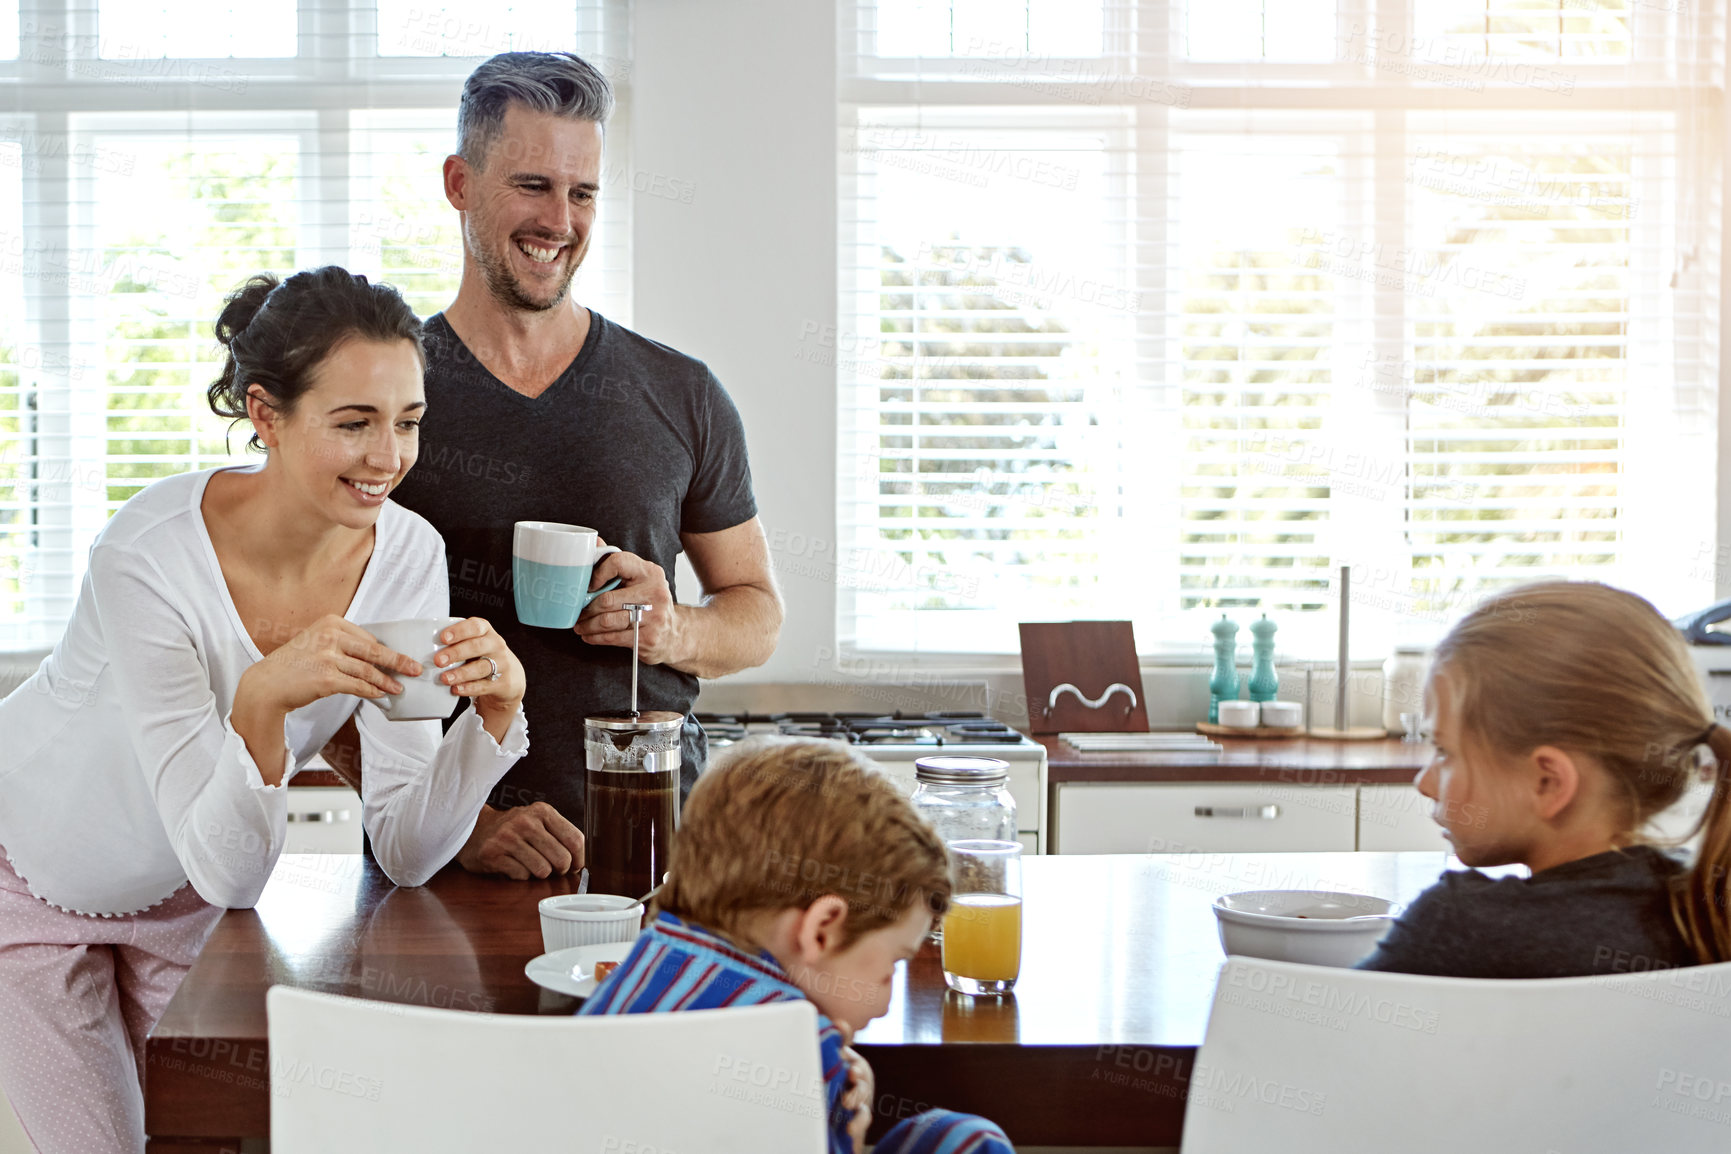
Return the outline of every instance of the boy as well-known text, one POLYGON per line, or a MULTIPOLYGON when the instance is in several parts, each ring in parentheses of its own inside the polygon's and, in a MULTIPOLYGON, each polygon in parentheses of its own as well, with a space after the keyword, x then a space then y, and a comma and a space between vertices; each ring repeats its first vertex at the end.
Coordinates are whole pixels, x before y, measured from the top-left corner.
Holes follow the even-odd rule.
MULTIPOLYGON (((913 957, 950 900, 948 864, 943 844, 886 775, 838 741, 762 738, 735 745, 700 778, 683 810, 668 877, 651 906, 656 916, 627 957, 577 1012, 586 1015, 712 1008, 806 998, 819 1009, 821 1059, 829 1107, 829 1154, 860 1154, 872 1118, 872 1070, 850 1045, 854 1033, 887 1011, 896 961, 913 957)), ((873 1147, 881 1154, 1014 1154, 1002 1131, 984 1118, 933 1110, 900 1123, 873 1147)))

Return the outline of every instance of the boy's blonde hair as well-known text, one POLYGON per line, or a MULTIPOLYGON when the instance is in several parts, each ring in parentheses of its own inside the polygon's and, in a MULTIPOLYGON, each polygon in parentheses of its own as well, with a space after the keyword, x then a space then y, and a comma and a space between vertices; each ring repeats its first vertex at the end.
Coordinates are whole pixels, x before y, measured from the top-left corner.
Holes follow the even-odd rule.
POLYGON ((947 909, 952 888, 944 843, 885 772, 838 741, 762 737, 740 742, 712 761, 685 802, 666 881, 657 893, 655 907, 743 941, 742 923, 753 914, 807 907, 820 896, 832 893, 848 901, 843 942, 899 921, 917 904, 938 917, 947 909))
POLYGON ((1731 866, 1731 804, 1726 773, 1731 766, 1731 733, 1715 727, 1711 706, 1681 635, 1649 602, 1631 593, 1595 583, 1557 581, 1525 585, 1495 595, 1460 621, 1436 650, 1426 693, 1448 693, 1465 744, 1483 750, 1520 757, 1545 744, 1592 757, 1606 770, 1623 795, 1622 834, 1633 842, 1649 818, 1679 801, 1696 771, 1696 748, 1706 740, 1719 764, 1713 796, 1702 820, 1703 841, 1698 859, 1677 881, 1672 897, 1673 914, 1683 935, 1703 962, 1731 959, 1731 922, 1727 909, 1727 868, 1731 866))

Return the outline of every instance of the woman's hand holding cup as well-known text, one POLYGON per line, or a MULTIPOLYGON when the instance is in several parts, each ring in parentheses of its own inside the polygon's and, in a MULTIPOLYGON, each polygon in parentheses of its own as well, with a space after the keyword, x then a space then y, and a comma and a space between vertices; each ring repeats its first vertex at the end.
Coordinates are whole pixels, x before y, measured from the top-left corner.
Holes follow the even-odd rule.
POLYGON ((404 690, 401 679, 417 678, 423 670, 417 661, 380 643, 369 632, 333 613, 317 620, 248 668, 241 677, 230 707, 230 723, 247 747, 266 785, 279 786, 286 771, 283 726, 288 713, 329 696, 349 694, 378 702, 404 690))
POLYGON ((419 662, 380 643, 371 633, 333 613, 317 620, 246 670, 236 695, 237 703, 244 695, 248 705, 267 708, 285 714, 332 695, 348 694, 373 700, 403 691, 399 677, 416 678, 423 671, 419 662))
POLYGON ((434 665, 439 668, 438 679, 456 695, 471 697, 484 725, 497 741, 501 739, 521 705, 526 686, 526 676, 522 665, 500 635, 482 617, 470 617, 447 627, 438 635, 442 646, 433 657, 434 665))

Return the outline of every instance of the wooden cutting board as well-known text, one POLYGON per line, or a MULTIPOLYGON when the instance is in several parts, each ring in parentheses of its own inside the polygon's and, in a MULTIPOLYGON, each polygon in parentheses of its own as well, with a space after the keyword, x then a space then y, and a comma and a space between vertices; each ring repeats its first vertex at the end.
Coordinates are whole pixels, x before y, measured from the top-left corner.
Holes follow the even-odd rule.
POLYGON ((1147 732, 1148 720, 1132 626, 1130 621, 1077 621, 1019 624, 1024 682, 1031 733, 1052 734, 1063 732, 1147 732), (1068 683, 1075 691, 1062 691, 1053 702, 1054 690, 1068 683), (1081 698, 1100 703, 1090 708, 1081 698), (1109 693, 1113 685, 1126 687, 1109 693))

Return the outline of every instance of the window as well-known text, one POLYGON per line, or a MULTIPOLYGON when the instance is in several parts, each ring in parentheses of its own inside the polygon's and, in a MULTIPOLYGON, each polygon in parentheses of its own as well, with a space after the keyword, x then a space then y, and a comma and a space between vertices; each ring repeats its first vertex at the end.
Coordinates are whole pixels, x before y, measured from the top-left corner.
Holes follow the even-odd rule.
MULTIPOLYGON (((30 520, 33 494, 26 460, 30 414, 24 391, 20 386, 21 375, 39 366, 32 364, 41 351, 14 331, 0 332, 0 619, 18 619, 24 617, 27 591, 32 579, 31 559, 24 531, 30 520)), ((0 315, 15 317, 23 316, 24 243, 21 180, 24 157, 22 141, 0 141, 0 315)))
MULTIPOLYGON (((223 298, 249 275, 334 263, 396 284, 423 317, 450 303, 463 265, 455 217, 442 195, 441 164, 454 145, 456 95, 477 58, 509 46, 574 48, 609 73, 620 97, 619 126, 629 115, 627 10, 623 0, 565 0, 561 3, 406 5, 358 0, 352 7, 316 0, 155 0, 144 4, 99 0, 76 13, 90 36, 27 23, 17 64, 0 61, 0 80, 52 80, 17 88, 16 111, 0 120, 0 316, 23 319, 0 332, 0 647, 30 648, 54 643, 75 601, 90 544, 114 509, 156 477, 250 459, 245 434, 210 414, 204 395, 220 364, 211 328, 223 298), (415 28, 434 39, 417 45, 402 38, 415 28)), ((629 131, 610 131, 600 224, 579 281, 585 302, 629 324, 629 131)))
POLYGON ((1068 55, 1097 55, 1100 51, 1104 16, 1102 0, 884 0, 875 11, 879 53, 883 57, 987 56, 1005 52, 1068 55))
POLYGON ((506 51, 579 51, 579 6, 568 0, 513 0, 507 3, 465 0, 441 4, 424 3, 420 0, 378 0, 377 13, 378 48, 380 56, 487 56, 506 51))
POLYGON ((940 621, 974 618, 973 605, 1006 595, 998 586, 1007 578, 1066 605, 1128 592, 1127 571, 1114 554, 1130 534, 1121 503, 1124 422, 1098 421, 1125 397, 1131 289, 1118 266, 1116 221, 1069 210, 1077 189, 1104 204, 1121 177, 1106 161, 1109 129, 1055 125, 1039 132, 991 127, 987 117, 955 130, 888 115, 862 122, 856 143, 874 170, 876 265, 863 289, 877 303, 877 332, 837 349, 845 410, 876 415, 878 435, 855 455, 841 530, 860 543, 842 580, 851 596, 883 613, 909 599, 940 621))
POLYGON ((1624 59, 1628 55, 1632 18, 1648 25, 1660 24, 1666 15, 1687 14, 1690 6, 1683 0, 1544 0, 1440 0, 1418 6, 1417 34, 1480 56, 1533 60, 1581 60, 1595 58, 1624 59))
MULTIPOLYGON (((93 468, 83 470, 109 513, 156 477, 223 464, 229 456, 225 422, 210 412, 203 395, 217 369, 211 326, 225 296, 257 270, 291 271, 301 266, 302 200, 312 186, 301 173, 304 117, 281 117, 283 131, 256 131, 278 113, 245 117, 255 131, 160 131, 156 114, 79 119, 94 155, 111 158, 85 175, 90 215, 88 259, 80 261, 72 286, 85 307, 75 322, 76 362, 91 365, 105 385, 103 426, 88 431, 102 443, 102 482, 93 468)), ((77 410, 70 419, 84 422, 97 414, 77 410)))
POLYGON ((430 316, 452 300, 461 276, 463 250, 456 217, 439 194, 443 160, 455 150, 456 134, 452 116, 436 110, 415 111, 377 110, 355 113, 350 149, 351 199, 349 250, 357 271, 384 279, 398 287, 418 315, 430 316))
POLYGON ((1186 54, 1191 61, 1267 60, 1332 61, 1335 55, 1336 7, 1334 0, 1216 0, 1212 3, 1187 5, 1186 54))
POLYGON ((1352 340, 1353 303, 1368 288, 1350 267, 1334 268, 1314 239, 1347 235, 1364 216, 1351 175, 1371 125, 1354 113, 1322 120, 1262 116, 1256 126, 1237 114, 1194 114, 1174 117, 1175 192, 1170 209, 1177 227, 1174 298, 1178 340, 1173 433, 1160 449, 1178 464, 1177 612, 1253 606, 1285 614, 1318 610, 1326 604, 1335 513, 1329 466, 1339 420, 1334 401, 1345 383, 1338 352, 1352 340))
POLYGON ((1017 621, 1129 616, 1147 653, 1198 653, 1218 615, 1276 617, 1286 653, 1332 653, 1340 565, 1352 566, 1354 643, 1366 655, 1434 637, 1488 591, 1541 576, 1608 579, 1679 613, 1713 597, 1710 519, 1676 493, 1714 491, 1720 142, 1722 40, 1679 5, 1416 0, 1404 9, 1354 0, 1233 0, 1083 5, 1058 42, 1035 37, 1034 3, 991 6, 993 26, 969 4, 863 0, 842 4, 841 321, 832 348, 841 394, 839 637, 856 650, 945 653, 1015 652, 1017 621))
POLYGON ((264 58, 296 56, 297 20, 295 0, 101 0, 99 7, 99 54, 102 59, 203 58, 238 57, 264 58))

